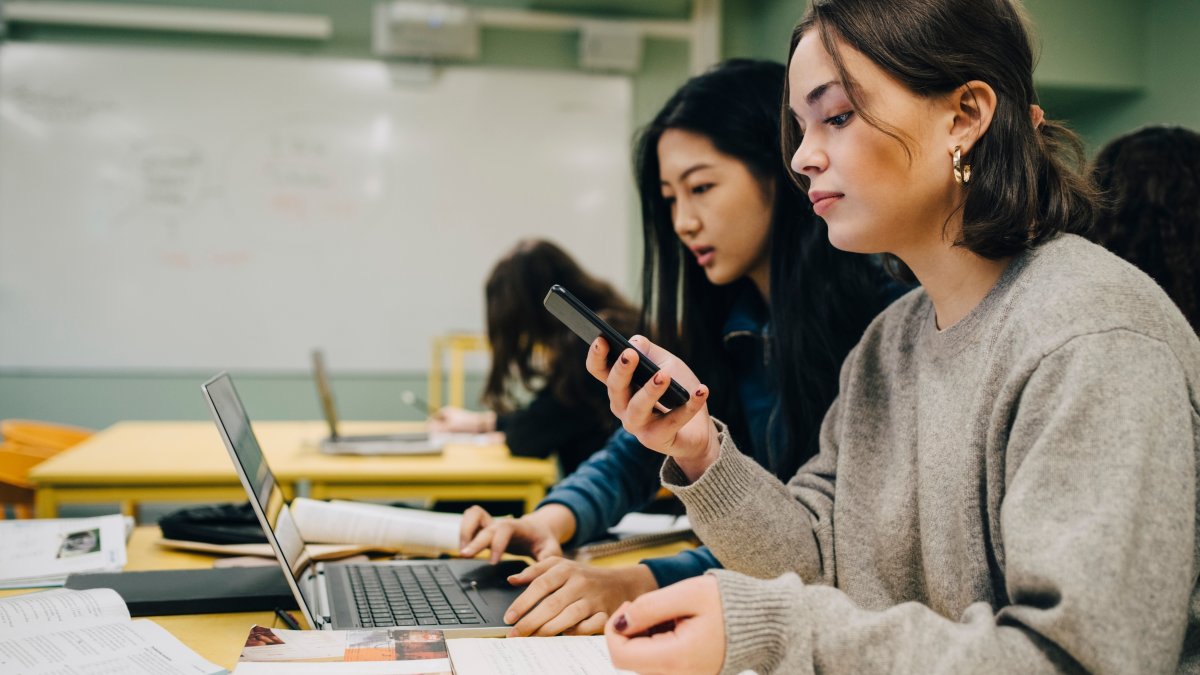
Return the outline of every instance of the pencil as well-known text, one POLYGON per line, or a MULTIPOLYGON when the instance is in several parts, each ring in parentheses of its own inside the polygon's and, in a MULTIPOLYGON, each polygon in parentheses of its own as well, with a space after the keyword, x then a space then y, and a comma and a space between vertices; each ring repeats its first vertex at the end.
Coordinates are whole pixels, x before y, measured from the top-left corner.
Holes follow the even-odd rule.
POLYGON ((287 612, 280 608, 276 607, 274 611, 279 618, 290 630, 301 630, 300 626, 294 618, 287 612))

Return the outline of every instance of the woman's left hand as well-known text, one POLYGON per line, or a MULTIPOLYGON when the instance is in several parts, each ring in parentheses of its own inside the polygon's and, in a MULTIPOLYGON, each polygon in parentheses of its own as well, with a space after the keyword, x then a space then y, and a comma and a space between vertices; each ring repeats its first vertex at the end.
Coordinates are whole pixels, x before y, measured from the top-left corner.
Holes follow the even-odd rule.
POLYGON ((685 675, 718 673, 724 664, 726 635, 717 578, 704 574, 646 594, 619 607, 605 627, 605 635, 613 662, 617 668, 634 671, 642 675, 685 675))
POLYGON ((616 568, 600 568, 557 557, 540 561, 507 579, 511 584, 528 587, 512 604, 505 615, 505 622, 514 624, 509 637, 596 634, 601 632, 612 611, 625 602, 658 587, 652 574, 645 565, 616 568))

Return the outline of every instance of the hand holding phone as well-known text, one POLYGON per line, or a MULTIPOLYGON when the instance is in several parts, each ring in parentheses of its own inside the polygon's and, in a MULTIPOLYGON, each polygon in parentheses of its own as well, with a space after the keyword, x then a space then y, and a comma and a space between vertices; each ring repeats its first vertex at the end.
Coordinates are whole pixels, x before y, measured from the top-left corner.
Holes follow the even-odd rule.
MULTIPOLYGON (((653 362, 633 346, 628 340, 560 285, 556 285, 551 287, 544 300, 544 306, 556 317, 589 345, 598 337, 603 337, 609 344, 608 362, 610 367, 614 364, 618 355, 626 349, 634 349, 639 356, 633 378, 634 383, 639 389, 660 370, 653 362)), ((667 390, 659 399, 659 404, 666 408, 671 409, 685 405, 690 397, 689 392, 672 379, 667 390)))

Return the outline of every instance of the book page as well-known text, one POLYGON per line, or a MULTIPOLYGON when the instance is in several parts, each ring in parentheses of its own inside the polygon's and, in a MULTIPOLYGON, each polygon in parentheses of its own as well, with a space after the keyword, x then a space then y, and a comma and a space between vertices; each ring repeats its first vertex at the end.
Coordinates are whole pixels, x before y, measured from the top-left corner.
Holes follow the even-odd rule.
POLYGON ((436 554, 442 552, 457 552, 459 545, 459 524, 461 516, 450 514, 441 514, 418 510, 341 501, 325 502, 304 498, 297 498, 292 501, 290 508, 293 519, 306 541, 333 544, 352 544, 377 547, 411 553, 436 554))
POLYGON ((474 675, 635 675, 627 671, 617 670, 612 664, 604 636, 559 636, 555 637, 510 638, 503 639, 485 638, 448 639, 447 646, 456 673, 474 675))
POLYGON ((158 675, 219 675, 229 672, 201 658, 164 629, 147 619, 78 627, 67 626, 20 638, 5 633, 0 639, 0 672, 10 673, 17 672, 32 675, 88 674, 107 675, 115 673, 154 673, 158 675))
POLYGON ((122 598, 112 589, 93 589, 81 591, 58 589, 0 599, 0 634, 6 638, 14 638, 63 627, 77 627, 130 620, 130 615, 122 598))

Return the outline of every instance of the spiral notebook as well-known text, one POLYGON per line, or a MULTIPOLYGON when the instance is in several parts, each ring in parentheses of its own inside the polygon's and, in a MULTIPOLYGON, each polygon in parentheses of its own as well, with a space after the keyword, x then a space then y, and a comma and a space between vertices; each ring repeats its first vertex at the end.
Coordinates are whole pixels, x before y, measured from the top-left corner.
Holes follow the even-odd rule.
POLYGON ((608 530, 612 538, 583 545, 575 549, 572 553, 573 558, 580 561, 617 554, 693 538, 694 534, 686 515, 676 516, 657 514, 629 513, 618 524, 608 530))

